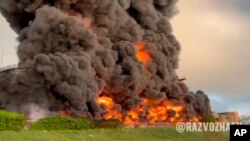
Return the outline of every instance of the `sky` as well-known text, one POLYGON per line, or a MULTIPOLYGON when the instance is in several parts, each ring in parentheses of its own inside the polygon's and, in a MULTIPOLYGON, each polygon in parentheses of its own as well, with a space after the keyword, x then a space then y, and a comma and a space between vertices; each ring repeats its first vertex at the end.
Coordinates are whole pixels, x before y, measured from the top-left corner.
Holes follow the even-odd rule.
POLYGON ((204 90, 209 95, 212 104, 213 110, 221 112, 226 111, 238 111, 242 114, 250 114, 250 74, 249 76, 250 68, 250 44, 249 39, 250 27, 249 29, 250 21, 250 0, 219 0, 221 1, 213 0, 181 0, 178 5, 180 13, 176 15, 172 21, 174 32, 182 46, 181 58, 178 73, 181 76, 186 77, 187 81, 186 82, 190 88, 190 90, 196 91, 198 89, 204 90))
MULTIPOLYGON (((174 17, 171 21, 174 29, 174 33, 182 46, 182 51, 180 57, 180 65, 178 71, 179 76, 187 78, 186 82, 191 91, 202 90, 210 97, 212 108, 215 112, 237 111, 241 114, 246 114, 250 115, 250 59, 250 44, 249 40, 250 26, 250 0, 181 0, 178 3, 179 14, 174 17)), ((18 60, 16 56, 16 48, 18 44, 16 40, 17 35, 11 30, 4 18, 0 14, 0 57, 4 50, 3 59, 0 58, 0 65, 5 66, 11 64, 16 64, 18 60)))
POLYGON ((0 15, 0 67, 1 67, 12 64, 16 64, 18 59, 17 58, 16 54, 16 50, 18 43, 16 40, 17 35, 16 34, 14 31, 12 31, 8 24, 1 14, 0 15))

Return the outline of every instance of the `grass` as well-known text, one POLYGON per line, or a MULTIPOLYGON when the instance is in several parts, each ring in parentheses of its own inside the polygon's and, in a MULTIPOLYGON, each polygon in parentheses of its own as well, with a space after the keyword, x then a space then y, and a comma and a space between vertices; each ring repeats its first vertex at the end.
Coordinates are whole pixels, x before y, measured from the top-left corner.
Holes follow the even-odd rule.
POLYGON ((217 133, 205 132, 179 133, 173 128, 144 128, 142 129, 92 129, 77 131, 68 131, 64 130, 60 131, 31 131, 33 130, 15 132, 17 131, 0 131, 0 141, 185 141, 228 141, 229 137, 228 133, 217 133))
POLYGON ((33 124, 30 128, 30 130, 78 130, 89 129, 94 128, 94 124, 89 119, 79 118, 75 118, 59 116, 51 116, 46 118, 45 118, 38 121, 34 123, 33 124))
POLYGON ((21 129, 22 129, 25 124, 26 118, 25 116, 20 114, 6 111, 2 110, 0 110, 0 131, 5 130, 12 130, 17 131, 21 129))

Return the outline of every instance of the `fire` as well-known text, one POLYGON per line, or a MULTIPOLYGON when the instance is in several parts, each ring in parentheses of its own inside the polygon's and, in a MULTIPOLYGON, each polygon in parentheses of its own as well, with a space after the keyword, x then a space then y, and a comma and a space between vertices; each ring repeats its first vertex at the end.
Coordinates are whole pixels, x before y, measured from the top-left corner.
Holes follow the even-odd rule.
POLYGON ((97 99, 97 103, 102 106, 104 106, 104 107, 107 112, 104 116, 104 118, 108 120, 109 119, 122 119, 122 117, 121 113, 115 106, 115 104, 111 98, 103 96, 104 97, 100 97, 97 99))
MULTIPOLYGON (((115 108, 115 104, 112 98, 103 96, 97 99, 97 103, 102 106, 104 107, 104 108, 107 112, 104 116, 105 119, 116 119, 121 121, 126 125, 131 125, 150 124, 169 123, 174 124, 178 122, 183 122, 184 120, 182 114, 183 116, 184 106, 182 105, 175 105, 166 100, 162 101, 161 104, 157 105, 153 104, 154 103, 147 99, 145 99, 133 109, 128 111, 124 113, 122 113, 119 109, 115 108)), ((200 117, 193 117, 195 118, 191 119, 192 122, 196 122, 200 121, 200 117)))
POLYGON ((71 114, 70 113, 67 107, 63 107, 59 113, 59 115, 63 116, 67 116, 71 114))
POLYGON ((143 62, 144 65, 147 64, 148 60, 149 62, 150 56, 148 53, 148 52, 145 51, 145 43, 143 41, 139 41, 137 42, 136 42, 135 46, 137 53, 136 55, 138 60, 141 62, 143 62))
POLYGON ((89 18, 83 17, 81 17, 83 16, 76 13, 69 13, 65 11, 63 11, 64 16, 67 17, 71 16, 75 18, 76 20, 80 20, 84 22, 83 23, 84 28, 90 29, 92 26, 92 22, 89 18))
POLYGON ((202 118, 201 116, 195 116, 197 117, 193 117, 190 121, 191 122, 199 122, 203 119, 202 118))
POLYGON ((92 25, 91 20, 87 18, 84 18, 84 27, 88 29, 90 29, 92 25))

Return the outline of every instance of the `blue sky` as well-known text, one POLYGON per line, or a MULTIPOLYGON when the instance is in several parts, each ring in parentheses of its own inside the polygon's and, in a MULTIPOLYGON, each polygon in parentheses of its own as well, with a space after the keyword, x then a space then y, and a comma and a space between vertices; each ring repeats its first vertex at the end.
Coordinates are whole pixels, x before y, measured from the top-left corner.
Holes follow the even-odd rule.
MULTIPOLYGON (((180 61, 180 67, 178 71, 179 76, 188 78, 186 82, 192 91, 195 91, 199 89, 204 90, 210 97, 213 110, 221 112, 226 111, 238 111, 242 114, 250 114, 250 61, 250 44, 249 40, 250 28, 250 0, 180 0, 178 5, 180 12, 172 21, 175 34, 182 45, 182 49, 180 61)), ((0 55, 4 49, 4 55, 2 63, 2 66, 17 63, 17 58, 15 54, 17 45, 15 33, 11 30, 2 16, 0 16, 0 55)))

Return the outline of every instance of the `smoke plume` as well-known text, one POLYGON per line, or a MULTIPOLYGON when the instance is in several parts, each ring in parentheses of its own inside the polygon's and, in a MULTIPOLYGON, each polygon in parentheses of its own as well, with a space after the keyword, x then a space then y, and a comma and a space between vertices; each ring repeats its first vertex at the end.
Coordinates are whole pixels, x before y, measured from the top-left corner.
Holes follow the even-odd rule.
POLYGON ((197 94, 190 93, 187 87, 178 77, 175 71, 178 67, 180 49, 180 45, 172 33, 172 28, 169 20, 177 12, 175 4, 178 0, 0 0, 0 6, 1 12, 5 17, 14 31, 19 35, 18 38, 19 43, 17 53, 19 60, 19 65, 26 64, 30 64, 30 69, 23 70, 17 73, 7 72, 0 74, 0 107, 9 110, 29 114, 33 108, 26 105, 36 105, 37 109, 45 109, 44 111, 58 112, 65 108, 71 115, 101 119, 106 110, 96 102, 99 97, 104 96, 112 98, 116 107, 123 113, 137 107, 141 103, 143 99, 150 99, 155 105, 160 104, 162 100, 167 100, 175 104, 185 104, 185 118, 193 117, 197 114, 202 115, 209 114, 211 111, 208 98, 202 91, 197 94))

